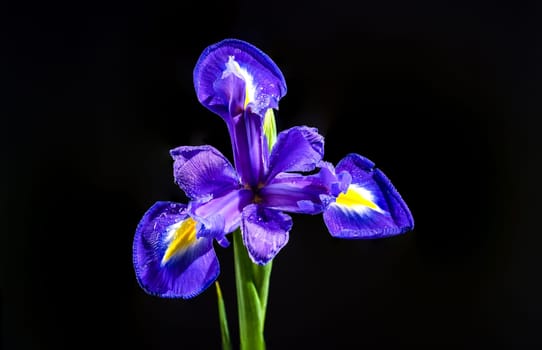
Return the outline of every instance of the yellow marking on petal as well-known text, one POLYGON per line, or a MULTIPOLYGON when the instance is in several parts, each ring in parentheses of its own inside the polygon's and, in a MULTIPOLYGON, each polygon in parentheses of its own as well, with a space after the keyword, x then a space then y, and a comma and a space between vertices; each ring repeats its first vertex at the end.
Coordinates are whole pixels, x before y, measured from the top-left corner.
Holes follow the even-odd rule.
POLYGON ((340 193, 336 200, 336 203, 348 207, 353 207, 360 206, 367 207, 374 210, 378 211, 382 211, 377 204, 373 202, 373 197, 370 192, 360 187, 354 185, 350 185, 346 193, 340 193))
POLYGON ((168 234, 167 239, 169 242, 168 248, 166 250, 162 259, 162 266, 166 263, 175 255, 183 251, 196 242, 196 222, 193 218, 189 218, 176 224, 171 226, 170 231, 168 234))
POLYGON ((249 94, 249 92, 248 85, 245 90, 245 99, 243 107, 243 110, 247 110, 246 109, 248 105, 251 101, 249 94))

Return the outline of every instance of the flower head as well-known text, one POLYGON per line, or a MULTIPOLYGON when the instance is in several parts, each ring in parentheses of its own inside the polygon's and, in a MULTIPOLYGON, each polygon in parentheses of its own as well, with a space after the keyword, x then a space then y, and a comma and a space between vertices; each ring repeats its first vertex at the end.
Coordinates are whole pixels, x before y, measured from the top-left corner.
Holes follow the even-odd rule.
POLYGON ((147 211, 137 228, 134 243, 134 264, 139 284, 149 293, 165 297, 193 297, 207 288, 219 275, 219 266, 213 246, 214 241, 224 247, 228 246, 227 234, 239 228, 249 255, 255 264, 266 265, 288 242, 292 219, 287 213, 316 214, 323 213, 325 223, 333 236, 344 238, 377 238, 405 232, 413 227, 413 220, 407 206, 387 178, 366 159, 358 155, 349 155, 335 167, 324 161, 324 139, 314 127, 298 126, 280 132, 276 138, 264 132, 264 120, 273 118, 273 111, 287 91, 284 77, 273 61, 264 53, 250 44, 236 39, 228 39, 206 48, 194 68, 194 85, 199 102, 225 120, 230 135, 235 166, 213 146, 182 146, 171 150, 175 181, 191 201, 187 204, 158 202, 147 211))

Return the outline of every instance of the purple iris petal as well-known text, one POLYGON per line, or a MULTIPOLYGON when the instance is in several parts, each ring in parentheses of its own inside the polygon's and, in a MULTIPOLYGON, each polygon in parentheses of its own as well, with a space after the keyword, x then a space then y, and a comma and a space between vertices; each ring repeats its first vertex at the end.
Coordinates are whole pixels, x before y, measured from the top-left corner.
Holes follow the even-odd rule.
POLYGON ((413 228, 414 222, 410 210, 388 178, 379 169, 375 169, 371 161, 357 154, 348 154, 336 167, 336 172, 346 172, 352 176, 352 182, 343 197, 339 196, 336 203, 331 204, 324 212, 324 220, 331 234, 336 237, 358 239, 365 239, 386 237, 406 232, 413 228))
POLYGON ((375 168, 375 164, 370 160, 358 154, 350 153, 341 160, 337 165, 335 169, 337 173, 344 171, 348 172, 352 176, 354 183, 360 183, 364 181, 368 178, 370 179, 372 176, 372 172, 375 168))
POLYGON ((328 191, 331 181, 336 178, 329 176, 327 170, 323 170, 317 174, 306 176, 298 174, 282 173, 275 177, 272 182, 264 187, 258 192, 261 199, 261 204, 269 208, 293 213, 314 214, 320 214, 328 204, 335 199, 328 191))
POLYGON ((242 114, 245 109, 246 94, 247 90, 247 85, 244 79, 234 74, 228 74, 228 75, 214 81, 213 86, 213 90, 216 95, 216 100, 223 101, 224 105, 214 106, 215 112, 223 117, 227 124, 231 124, 232 119, 242 114))
POLYGON ((235 166, 243 183, 253 186, 257 185, 263 177, 264 169, 264 156, 266 147, 263 135, 263 118, 256 114, 246 111, 241 117, 233 119, 232 129, 230 131, 230 136, 232 143, 234 156, 235 166))
POLYGON ((241 219, 241 212, 245 206, 252 202, 254 196, 251 190, 244 189, 227 192, 224 196, 201 202, 196 201, 190 202, 190 213, 200 222, 211 232, 220 232, 229 233, 239 227, 241 219))
MULTIPOLYGON (((254 101, 249 101, 253 112, 263 117, 268 108, 278 108, 278 102, 286 93, 287 89, 284 77, 279 69, 269 56, 251 44, 237 39, 226 39, 206 48, 197 61, 193 74, 194 85, 198 99, 203 105, 224 118, 229 125, 229 119, 237 115, 239 110, 245 110, 244 101, 237 98, 239 92, 233 92, 231 82, 223 83, 219 80, 229 79, 232 69, 228 69, 227 64, 236 64, 251 78, 250 86, 243 85, 243 96, 247 91, 254 101)), ((235 82, 235 86, 242 86, 235 82)))
POLYGON ((237 173, 228 160, 217 150, 211 146, 184 146, 173 149, 169 152, 174 160, 174 175, 175 181, 186 194, 192 199, 207 198, 211 196, 217 197, 240 187, 240 182, 237 173))
POLYGON ((186 213, 186 206, 182 204, 169 202, 157 202, 145 213, 136 230, 133 246, 133 260, 136 276, 139 284, 148 294, 169 298, 190 298, 199 294, 215 281, 220 271, 219 264, 213 246, 213 240, 208 238, 186 239, 186 246, 170 254, 168 250, 171 243, 172 232, 187 220, 192 220, 186 213))
POLYGON ((290 171, 305 172, 314 170, 317 164, 321 161, 324 154, 324 138, 319 134, 317 129, 304 126, 290 128, 280 133, 269 157, 269 172, 266 179, 270 179, 280 172, 286 172, 290 171))
POLYGON ((289 238, 289 231, 292 226, 292 220, 290 216, 281 212, 265 208, 256 204, 251 204, 244 208, 243 212, 242 227, 242 231, 243 241, 253 262, 257 264, 264 265, 268 263, 287 243, 289 238))

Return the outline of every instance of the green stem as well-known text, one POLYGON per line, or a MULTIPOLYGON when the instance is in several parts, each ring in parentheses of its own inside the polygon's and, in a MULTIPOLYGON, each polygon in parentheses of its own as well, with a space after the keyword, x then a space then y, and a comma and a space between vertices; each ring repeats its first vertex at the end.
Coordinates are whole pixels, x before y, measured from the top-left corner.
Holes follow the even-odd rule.
POLYGON ((236 229, 233 236, 234 248, 234 257, 239 321, 240 341, 240 350, 265 350, 264 332, 264 328, 272 263, 270 262, 264 266, 257 265, 252 262, 243 243, 240 229, 236 229))

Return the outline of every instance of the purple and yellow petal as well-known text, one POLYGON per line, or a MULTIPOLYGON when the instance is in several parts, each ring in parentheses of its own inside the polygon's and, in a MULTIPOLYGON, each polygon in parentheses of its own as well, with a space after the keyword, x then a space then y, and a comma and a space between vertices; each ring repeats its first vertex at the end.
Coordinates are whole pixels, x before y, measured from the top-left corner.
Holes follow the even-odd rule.
POLYGON ((149 294, 167 298, 190 298, 199 294, 215 281, 220 271, 219 263, 214 250, 212 238, 197 237, 198 224, 186 212, 186 206, 182 204, 169 202, 157 202, 145 213, 136 230, 133 246, 133 262, 136 275, 139 285, 149 294))
POLYGON ((277 174, 281 172, 306 172, 314 170, 317 164, 322 160, 324 153, 324 138, 319 134, 317 129, 304 126, 299 126, 288 129, 279 133, 278 137, 269 157, 269 171, 267 175, 267 180, 271 179, 277 174))
POLYGON ((253 262, 260 265, 264 265, 271 261, 282 248, 287 244, 289 237, 289 232, 292 226, 292 220, 290 216, 279 211, 272 210, 256 204, 252 204, 244 208, 241 229, 244 244, 248 251, 248 253, 253 262))
POLYGON ((286 93, 287 89, 285 81, 281 71, 269 56, 253 45, 237 39, 226 39, 206 48, 197 61, 193 74, 194 85, 198 99, 203 105, 224 118, 229 125, 229 119, 238 114, 240 110, 245 110, 249 108, 255 113, 263 117, 268 108, 278 108, 278 102, 286 93))
POLYGON ((240 180, 235 170, 231 164, 218 150, 211 146, 206 145, 204 146, 182 146, 171 150, 170 154, 174 160, 174 175, 175 181, 190 199, 196 199, 221 196, 225 193, 236 190, 240 187, 240 180))
POLYGON ((339 194, 335 202, 329 205, 324 214, 324 221, 332 236, 342 238, 363 239, 382 238, 406 232, 413 228, 414 222, 410 211, 403 199, 387 177, 378 169, 374 168, 374 164, 369 160, 357 154, 349 154, 336 166, 336 171, 340 173, 345 172, 351 175, 352 181, 345 192, 339 194))

